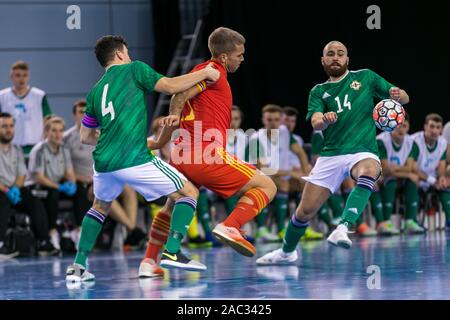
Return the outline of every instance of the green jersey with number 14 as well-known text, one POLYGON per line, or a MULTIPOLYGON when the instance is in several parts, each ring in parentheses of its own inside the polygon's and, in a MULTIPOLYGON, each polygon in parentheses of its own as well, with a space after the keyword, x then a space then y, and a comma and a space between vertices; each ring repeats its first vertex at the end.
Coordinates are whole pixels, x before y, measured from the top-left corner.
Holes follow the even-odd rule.
POLYGON ((147 133, 147 110, 146 97, 147 93, 153 90, 156 83, 162 76, 145 63, 138 61, 126 64, 111 66, 87 95, 86 122, 83 118, 83 124, 91 128, 98 126, 101 131, 98 143, 93 154, 95 168, 96 172, 109 172, 140 165, 148 162, 153 158, 147 147, 146 139, 147 133))
POLYGON ((352 154, 360 152, 370 152, 378 155, 378 149, 376 139, 376 128, 372 116, 374 104, 373 98, 384 99, 389 98, 389 89, 394 86, 374 72, 367 69, 355 71, 349 71, 338 81, 333 82, 331 81, 316 85, 311 91, 309 97, 307 119, 310 119, 315 112, 325 113, 334 111, 337 115, 337 122, 331 125, 323 131, 324 141, 324 145, 320 155, 323 156, 332 156, 348 154, 352 154))

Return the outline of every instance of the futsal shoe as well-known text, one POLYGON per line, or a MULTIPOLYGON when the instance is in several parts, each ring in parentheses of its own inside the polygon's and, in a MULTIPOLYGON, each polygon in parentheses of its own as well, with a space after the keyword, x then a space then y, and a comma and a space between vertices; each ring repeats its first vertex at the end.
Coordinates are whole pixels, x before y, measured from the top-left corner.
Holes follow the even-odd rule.
POLYGON ((377 231, 378 235, 384 236, 388 236, 397 235, 400 233, 393 225, 392 222, 388 221, 384 221, 384 222, 379 223, 377 227, 377 231))
POLYGON ((405 230, 404 228, 405 233, 410 234, 421 234, 425 232, 425 229, 419 225, 414 220, 410 219, 409 219, 405 221, 405 230))
POLYGON ((259 227, 256 233, 255 238, 257 242, 265 243, 280 242, 280 237, 270 232, 268 228, 265 226, 261 227, 259 227))
POLYGON ((292 252, 288 253, 285 253, 281 248, 276 250, 272 251, 261 257, 256 260, 256 264, 259 265, 287 265, 292 264, 298 259, 298 255, 296 249, 292 252))
POLYGON ((213 236, 224 244, 228 245, 241 254, 245 256, 250 257, 254 256, 256 252, 256 248, 243 236, 243 232, 233 227, 228 227, 221 223, 216 226, 212 232, 213 236))
POLYGON ((359 235, 363 237, 370 237, 375 236, 377 235, 377 231, 370 227, 369 226, 365 221, 358 226, 356 230, 359 235))
POLYGON ((139 272, 138 274, 140 278, 163 277, 164 276, 164 272, 157 264, 153 259, 148 258, 144 258, 141 262, 139 268, 139 272))
POLYGON ((176 253, 169 253, 166 249, 162 254, 160 262, 160 266, 167 269, 176 268, 182 269, 188 271, 204 271, 208 268, 201 263, 190 259, 187 257, 180 251, 176 253))
POLYGON ((324 235, 322 233, 314 231, 311 227, 308 226, 305 231, 305 233, 301 238, 300 240, 305 241, 309 241, 320 240, 324 239, 324 235))
POLYGON ((327 241, 331 244, 335 246, 341 247, 345 249, 350 249, 352 245, 352 241, 348 238, 348 234, 347 236, 348 231, 347 227, 343 225, 339 225, 330 235, 327 239, 327 241))
POLYGON ((87 271, 84 267, 78 264, 72 264, 67 268, 66 275, 66 281, 71 282, 80 282, 93 281, 95 280, 95 276, 87 271))

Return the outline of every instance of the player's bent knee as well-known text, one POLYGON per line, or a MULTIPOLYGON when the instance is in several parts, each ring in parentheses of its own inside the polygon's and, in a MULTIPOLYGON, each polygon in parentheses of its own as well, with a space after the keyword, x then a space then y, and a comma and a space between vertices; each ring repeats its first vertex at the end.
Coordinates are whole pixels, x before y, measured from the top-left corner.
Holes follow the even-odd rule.
POLYGON ((183 197, 184 196, 190 197, 194 199, 198 199, 199 194, 199 190, 190 182, 189 181, 185 181, 184 186, 183 188, 179 190, 179 191, 183 197))
POLYGON ((317 208, 310 206, 304 206, 300 205, 299 208, 298 206, 295 213, 297 218, 298 219, 302 221, 308 221, 312 219, 318 211, 318 208, 317 208))
POLYGON ((105 216, 108 216, 112 203, 113 202, 109 202, 97 199, 94 199, 93 208, 101 213, 105 216))

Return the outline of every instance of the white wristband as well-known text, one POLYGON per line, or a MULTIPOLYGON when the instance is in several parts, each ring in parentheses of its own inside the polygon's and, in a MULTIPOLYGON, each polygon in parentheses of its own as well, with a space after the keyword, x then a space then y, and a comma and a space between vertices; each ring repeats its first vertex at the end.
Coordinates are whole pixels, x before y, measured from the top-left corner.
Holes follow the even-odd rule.
POLYGON ((436 183, 437 179, 433 176, 428 176, 426 181, 431 185, 434 185, 436 183))

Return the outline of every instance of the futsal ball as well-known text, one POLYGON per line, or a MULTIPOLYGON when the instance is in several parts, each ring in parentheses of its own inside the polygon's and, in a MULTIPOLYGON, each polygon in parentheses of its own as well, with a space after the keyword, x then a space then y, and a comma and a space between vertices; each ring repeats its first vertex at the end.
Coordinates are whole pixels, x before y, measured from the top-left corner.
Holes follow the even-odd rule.
POLYGON ((375 122, 376 127, 383 131, 391 132, 399 125, 403 124, 405 117, 405 111, 401 104, 394 100, 390 99, 386 99, 381 101, 374 107, 373 112, 373 119, 375 122))

